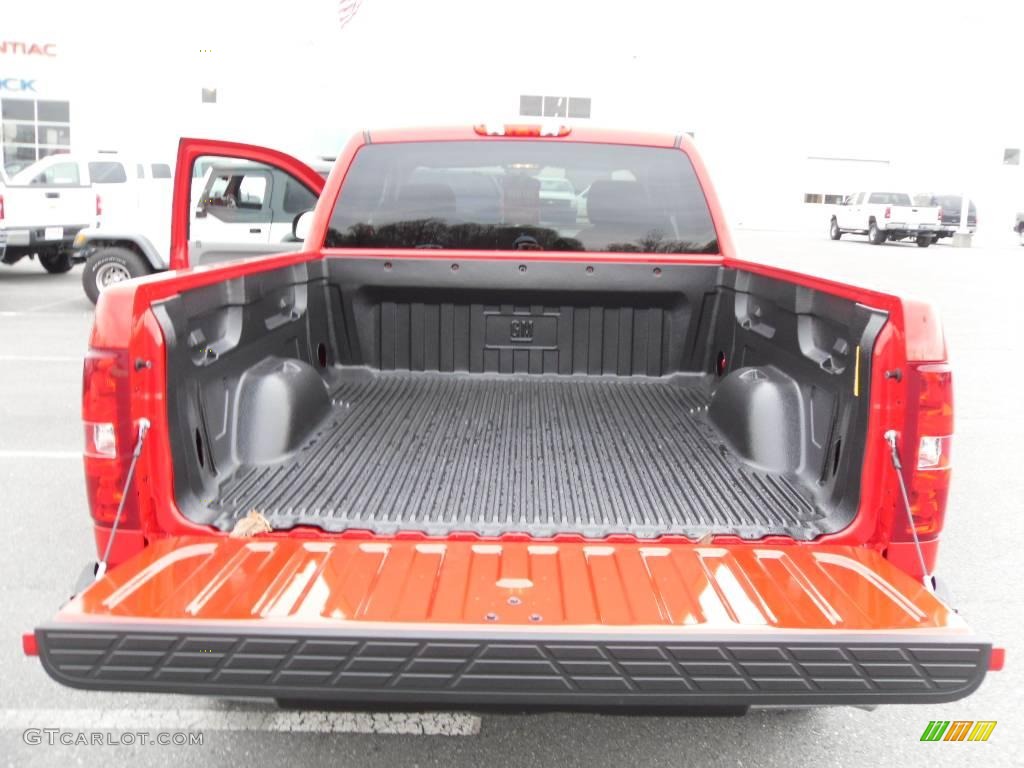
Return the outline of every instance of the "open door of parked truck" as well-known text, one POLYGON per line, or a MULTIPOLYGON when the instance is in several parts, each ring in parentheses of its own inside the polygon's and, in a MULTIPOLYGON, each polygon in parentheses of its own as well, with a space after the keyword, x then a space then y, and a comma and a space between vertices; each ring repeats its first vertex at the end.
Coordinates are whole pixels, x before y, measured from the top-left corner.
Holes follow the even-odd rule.
POLYGON ((302 243, 292 237, 292 225, 296 216, 314 207, 324 185, 324 177, 305 163, 278 151, 247 144, 189 138, 180 140, 175 174, 170 268, 174 269, 235 259, 298 250, 302 243))

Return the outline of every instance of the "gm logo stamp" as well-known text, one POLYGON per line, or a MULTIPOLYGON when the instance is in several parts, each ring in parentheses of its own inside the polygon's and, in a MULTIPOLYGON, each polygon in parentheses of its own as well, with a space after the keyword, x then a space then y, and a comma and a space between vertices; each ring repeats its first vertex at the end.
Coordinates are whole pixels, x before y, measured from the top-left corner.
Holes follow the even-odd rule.
POLYGON ((920 741, 987 741, 997 725, 997 721, 930 721, 921 736, 920 741))
POLYGON ((528 314, 519 312, 507 313, 485 311, 485 334, 484 345, 486 349, 513 349, 526 347, 530 349, 558 349, 558 314, 549 312, 528 314))
POLYGON ((514 343, 533 342, 534 322, 531 320, 512 320, 510 327, 510 341, 514 343))

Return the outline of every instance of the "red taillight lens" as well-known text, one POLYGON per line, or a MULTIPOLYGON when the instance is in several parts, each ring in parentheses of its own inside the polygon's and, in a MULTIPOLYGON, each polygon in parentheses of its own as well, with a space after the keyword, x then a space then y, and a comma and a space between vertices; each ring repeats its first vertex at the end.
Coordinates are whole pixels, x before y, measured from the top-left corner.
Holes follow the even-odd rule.
POLYGON ((884 218, 886 219, 890 219, 891 217, 891 207, 886 207, 884 214, 884 218))
MULTIPOLYGON (((953 385, 950 365, 943 363, 927 363, 908 366, 908 404, 913 410, 909 415, 902 448, 904 471, 915 529, 919 538, 924 540, 936 538, 942 530, 951 476, 951 454, 953 427, 953 385)), ((893 541, 907 541, 913 538, 904 514, 895 527, 893 541)))
POLYGON ((103 209, 102 204, 102 200, 100 195, 96 193, 95 200, 95 214, 97 217, 102 215, 103 209))
POLYGON ((5 218, 4 201, 4 197, 0 194, 0 220, 3 220, 5 218))
POLYGON ((941 222, 943 218, 943 209, 940 207, 938 210, 938 216, 937 218, 939 222, 941 222))
MULTIPOLYGON (((130 416, 130 398, 129 357, 126 350, 106 350, 90 349, 84 361, 82 411, 85 430, 84 462, 87 494, 94 520, 101 525, 112 525, 125 490, 124 485, 134 446, 136 431, 130 416)), ((119 525, 123 528, 137 528, 139 524, 138 506, 133 496, 129 494, 119 525)))

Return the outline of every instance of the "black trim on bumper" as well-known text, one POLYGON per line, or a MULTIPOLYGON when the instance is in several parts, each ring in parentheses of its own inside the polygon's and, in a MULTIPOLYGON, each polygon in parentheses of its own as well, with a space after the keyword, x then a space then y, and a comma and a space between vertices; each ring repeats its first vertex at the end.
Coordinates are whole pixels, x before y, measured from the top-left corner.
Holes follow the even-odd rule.
POLYGON ((61 684, 84 689, 268 697, 353 703, 446 705, 464 707, 498 705, 546 708, 627 708, 735 705, 788 705, 914 703, 950 702, 977 690, 988 669, 991 643, 971 636, 961 639, 833 632, 779 634, 753 641, 747 636, 700 635, 678 640, 662 633, 478 632, 319 630, 222 627, 184 632, 171 628, 60 623, 36 630, 39 654, 47 673, 61 684))
POLYGON ((62 226, 63 231, 62 238, 55 240, 45 240, 45 231, 47 227, 27 226, 16 226, 8 228, 7 237, 7 245, 10 250, 16 250, 22 252, 31 253, 41 248, 61 247, 66 248, 71 248, 74 240, 78 233, 89 226, 88 224, 81 225, 62 226))

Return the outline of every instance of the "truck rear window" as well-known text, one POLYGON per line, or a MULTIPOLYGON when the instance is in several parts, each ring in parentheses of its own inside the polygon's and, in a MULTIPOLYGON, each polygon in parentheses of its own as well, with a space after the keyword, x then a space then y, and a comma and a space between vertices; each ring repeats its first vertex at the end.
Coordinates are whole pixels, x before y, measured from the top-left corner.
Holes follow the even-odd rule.
POLYGON ((365 146, 359 151, 345 179, 332 215, 326 247, 512 250, 615 251, 653 253, 718 253, 718 243, 709 210, 689 157, 676 149, 538 140, 393 143, 365 146))
POLYGON ((869 204, 880 204, 911 207, 912 203, 909 194, 901 193, 888 193, 874 192, 870 194, 869 204))

